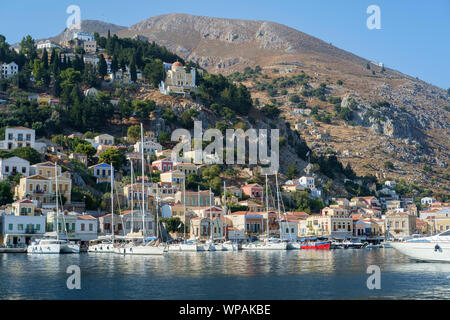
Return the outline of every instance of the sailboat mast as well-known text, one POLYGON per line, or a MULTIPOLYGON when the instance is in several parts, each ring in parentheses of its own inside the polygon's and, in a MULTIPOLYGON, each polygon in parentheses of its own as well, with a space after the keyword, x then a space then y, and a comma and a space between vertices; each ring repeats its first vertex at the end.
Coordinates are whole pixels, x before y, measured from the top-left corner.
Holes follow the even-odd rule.
POLYGON ((186 206, 185 204, 186 200, 185 179, 183 179, 183 203, 184 219, 184 239, 186 243, 186 206))
POLYGON ((211 241, 213 240, 212 229, 212 198, 211 187, 209 190, 210 206, 210 210, 209 208, 210 214, 210 237, 211 241))
POLYGON ((268 200, 268 178, 266 173, 265 177, 266 179, 266 207, 267 217, 266 224, 267 238, 268 240, 270 235, 269 230, 269 214, 268 207, 269 209, 268 200))
POLYGON ((113 201, 114 195, 114 168, 112 162, 111 165, 111 211, 112 229, 112 238, 114 238, 114 233, 115 229, 114 222, 114 199, 113 201))
POLYGON ((142 226, 143 236, 144 240, 143 241, 145 246, 145 201, 144 186, 145 188, 144 179, 145 166, 144 159, 144 140, 143 135, 144 137, 143 129, 143 125, 141 122, 141 143, 142 147, 141 151, 142 173, 142 179, 141 183, 142 189, 142 226))
POLYGON ((159 191, 159 185, 157 188, 156 205, 156 235, 159 240, 159 196, 160 198, 159 191))
POLYGON ((281 224, 281 220, 280 203, 279 197, 278 182, 278 178, 276 173, 276 187, 277 199, 278 215, 279 224, 280 238, 281 239, 282 228, 281 224))
POLYGON ((133 233, 134 231, 134 185, 133 181, 134 176, 133 159, 130 159, 131 165, 131 194, 132 192, 131 199, 131 232, 129 233, 133 233))
POLYGON ((56 191, 55 189, 56 195, 56 226, 57 240, 59 240, 59 215, 58 198, 58 182, 57 165, 55 161, 55 171, 56 187, 56 191))

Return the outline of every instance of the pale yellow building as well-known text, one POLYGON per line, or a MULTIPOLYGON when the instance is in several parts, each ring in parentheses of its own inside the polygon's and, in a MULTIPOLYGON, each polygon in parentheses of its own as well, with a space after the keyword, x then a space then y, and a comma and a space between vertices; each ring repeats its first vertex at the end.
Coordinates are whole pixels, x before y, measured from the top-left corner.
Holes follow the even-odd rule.
POLYGON ((171 65, 170 69, 166 69, 166 77, 165 81, 161 82, 160 87, 160 92, 166 95, 172 93, 184 94, 189 92, 196 87, 196 71, 197 70, 193 69, 188 73, 180 62, 177 61, 171 65))

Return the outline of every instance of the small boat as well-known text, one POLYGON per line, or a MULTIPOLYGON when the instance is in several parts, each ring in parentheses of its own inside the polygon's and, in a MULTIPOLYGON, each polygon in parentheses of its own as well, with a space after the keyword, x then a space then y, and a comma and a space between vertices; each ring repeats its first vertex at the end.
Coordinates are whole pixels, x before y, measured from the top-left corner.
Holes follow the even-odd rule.
POLYGON ((421 261, 440 262, 450 262, 450 230, 437 235, 427 237, 411 239, 403 242, 388 242, 389 246, 393 247, 401 253, 413 259, 421 261))
POLYGON ((299 242, 293 241, 291 241, 287 243, 287 250, 297 250, 301 249, 301 246, 299 242))
POLYGON ((245 244, 242 245, 242 250, 287 250, 287 242, 277 241, 267 241, 263 242, 255 241, 257 242, 252 242, 245 244))
POLYGON ((237 242, 228 241, 223 244, 223 247, 226 252, 227 251, 237 251, 239 250, 239 246, 237 242))
POLYGON ((329 250, 331 246, 331 242, 327 241, 328 242, 319 242, 303 244, 301 245, 301 249, 304 250, 329 250))
POLYGON ((134 240, 115 248, 115 253, 126 255, 162 255, 169 250, 167 245, 161 244, 159 240, 156 241, 154 240, 148 243, 136 243, 135 238, 134 240))
POLYGON ((91 240, 88 247, 87 252, 90 253, 113 253, 115 252, 114 248, 114 244, 111 238, 105 237, 104 238, 100 238, 95 240, 91 240))
POLYGON ((28 254, 76 254, 80 252, 80 245, 75 243, 70 242, 65 240, 53 239, 47 239, 43 238, 45 239, 40 239, 34 242, 28 246, 27 251, 28 254))

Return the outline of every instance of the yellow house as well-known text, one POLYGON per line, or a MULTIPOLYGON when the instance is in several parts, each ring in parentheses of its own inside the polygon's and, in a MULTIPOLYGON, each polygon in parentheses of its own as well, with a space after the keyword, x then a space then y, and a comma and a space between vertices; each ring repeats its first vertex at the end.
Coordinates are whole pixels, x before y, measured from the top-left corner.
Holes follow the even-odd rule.
POLYGON ((191 163, 178 163, 174 165, 174 168, 179 171, 183 172, 185 176, 189 175, 190 174, 197 174, 198 170, 196 165, 191 163))
POLYGON ((27 200, 21 200, 14 202, 12 205, 12 214, 16 216, 34 216, 35 214, 35 205, 33 201, 27 200))
POLYGON ((170 183, 174 186, 178 187, 179 190, 183 187, 183 183, 185 178, 185 174, 178 170, 174 170, 176 171, 171 171, 165 172, 160 174, 160 178, 161 182, 170 183))
POLYGON ((72 181, 70 177, 70 173, 61 174, 61 167, 57 165, 56 170, 54 164, 48 163, 43 163, 32 166, 37 174, 27 177, 20 178, 20 183, 15 190, 15 195, 18 200, 22 200, 27 199, 32 200, 36 200, 39 206, 46 204, 51 204, 55 203, 56 187, 56 178, 55 173, 58 173, 57 181, 58 179, 58 194, 64 197, 67 203, 71 203, 71 191, 72 181))

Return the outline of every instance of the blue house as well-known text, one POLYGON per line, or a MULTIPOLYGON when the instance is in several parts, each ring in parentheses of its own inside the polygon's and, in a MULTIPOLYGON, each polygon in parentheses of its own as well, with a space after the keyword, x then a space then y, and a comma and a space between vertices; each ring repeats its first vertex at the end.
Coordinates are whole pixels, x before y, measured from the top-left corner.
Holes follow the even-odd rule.
POLYGON ((97 183, 100 183, 105 182, 110 183, 111 179, 111 173, 112 175, 111 169, 111 165, 105 164, 106 163, 102 163, 89 167, 89 168, 93 175, 97 180, 97 183))

